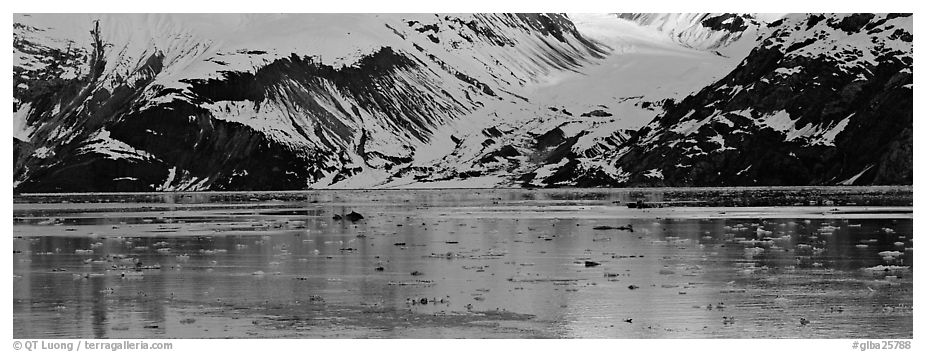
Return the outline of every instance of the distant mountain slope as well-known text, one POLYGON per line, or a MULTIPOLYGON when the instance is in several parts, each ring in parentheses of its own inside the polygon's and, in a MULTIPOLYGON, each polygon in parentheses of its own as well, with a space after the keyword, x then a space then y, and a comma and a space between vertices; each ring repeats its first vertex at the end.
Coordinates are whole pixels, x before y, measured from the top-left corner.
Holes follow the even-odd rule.
POLYGON ((614 16, 637 23, 645 27, 650 27, 665 35, 681 45, 701 50, 719 50, 737 41, 745 34, 762 26, 762 21, 756 19, 755 15, 750 14, 716 13, 621 13, 614 16))
POLYGON ((573 70, 603 56, 604 50, 578 33, 570 21, 560 15, 530 14, 451 15, 257 15, 211 14, 55 15, 15 15, 14 68, 14 184, 18 191, 197 190, 299 189, 332 183, 368 168, 384 169, 411 160, 414 145, 429 140, 434 129, 494 101, 516 101, 523 86, 558 70, 573 70))
POLYGON ((546 180, 546 184, 603 184, 619 186, 682 186, 884 184, 912 184, 912 53, 912 16, 908 14, 816 14, 812 15, 790 15, 769 25, 758 46, 728 75, 668 109, 621 146, 599 159, 612 167, 612 173, 589 172, 566 165, 546 180))

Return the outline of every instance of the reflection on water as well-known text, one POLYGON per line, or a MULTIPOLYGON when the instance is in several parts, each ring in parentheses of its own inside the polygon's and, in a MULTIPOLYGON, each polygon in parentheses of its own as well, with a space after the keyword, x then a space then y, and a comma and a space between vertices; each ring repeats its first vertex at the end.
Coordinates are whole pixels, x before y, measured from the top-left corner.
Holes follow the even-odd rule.
POLYGON ((343 191, 272 193, 17 196, 14 201, 14 338, 71 337, 482 337, 747 338, 912 338, 912 191, 908 188, 817 188, 811 189, 343 191), (622 205, 639 199, 664 203, 670 207, 640 210, 622 205), (353 211, 364 215, 360 221, 331 219, 353 211), (630 224, 634 231, 612 229, 630 224))

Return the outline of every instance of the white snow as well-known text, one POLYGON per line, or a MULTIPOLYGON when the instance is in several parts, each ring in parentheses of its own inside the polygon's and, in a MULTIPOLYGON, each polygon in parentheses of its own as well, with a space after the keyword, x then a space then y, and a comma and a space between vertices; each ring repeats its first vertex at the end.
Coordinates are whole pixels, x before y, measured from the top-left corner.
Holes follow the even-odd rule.
POLYGON ((39 158, 46 158, 53 155, 55 153, 50 148, 43 146, 44 147, 37 148, 33 153, 33 155, 39 158))
POLYGON ((173 166, 169 171, 168 177, 166 178, 164 183, 157 189, 160 191, 167 191, 176 176, 177 166, 173 166))
POLYGON ((113 139, 110 135, 110 131, 103 129, 90 138, 90 142, 80 148, 80 151, 87 152, 96 152, 106 155, 106 159, 154 159, 154 156, 142 150, 137 149, 119 140, 113 139))
POLYGON ((451 189, 458 188, 468 189, 487 188, 494 188, 505 184, 507 180, 506 175, 491 175, 489 176, 482 176, 463 179, 447 180, 443 181, 421 182, 411 182, 403 184, 399 183, 388 183, 376 188, 392 188, 415 189, 447 188, 451 189))
POLYGON ((558 169, 566 164, 568 160, 564 158, 560 162, 553 164, 547 164, 540 167, 535 170, 535 176, 531 183, 535 186, 544 186, 542 181, 554 174, 558 169))
MULTIPOLYGON (((674 126, 671 130, 676 133, 687 136, 697 131, 703 126, 715 121, 720 122, 732 127, 734 126, 733 122, 725 117, 726 114, 737 115, 747 117, 751 117, 752 113, 752 108, 741 110, 737 110, 728 112, 718 111, 712 115, 700 120, 688 119, 694 112, 694 110, 690 111, 682 120, 682 121, 674 126)), ((773 121, 773 123, 778 123, 777 121, 773 121)))
POLYGON ((834 146, 834 142, 836 137, 843 131, 850 121, 851 118, 854 113, 853 114, 839 121, 836 125, 831 128, 825 130, 817 135, 813 140, 813 144, 820 144, 825 145, 834 146))
POLYGON ((802 68, 802 67, 798 66, 797 67, 785 68, 784 67, 778 68, 774 71, 777 74, 787 76, 793 75, 795 73, 801 72, 802 68))
POLYGON ((726 150, 731 150, 734 148, 726 147, 725 144, 725 140, 722 135, 718 134, 715 134, 708 139, 708 141, 718 144, 720 147, 716 151, 718 152, 726 150))
POLYGON ((644 176, 651 178, 664 179, 663 175, 662 170, 654 168, 654 169, 647 170, 644 174, 644 176))
POLYGON ((789 114, 785 111, 781 110, 769 116, 765 116, 757 121, 759 126, 768 127, 785 134, 785 141, 791 141, 800 138, 806 139, 812 144, 833 146, 836 136, 838 136, 848 124, 854 114, 847 117, 834 124, 832 122, 829 126, 825 127, 808 123, 800 129, 796 128, 796 121, 792 120, 789 114))
POLYGON ((416 148, 413 157, 416 165, 424 165, 435 161, 453 152, 453 151, 456 146, 451 137, 454 133, 453 129, 449 128, 440 128, 435 132, 433 133, 429 142, 416 148))
POLYGON ((622 167, 618 167, 615 171, 614 176, 615 174, 615 180, 622 183, 628 181, 631 175, 630 173, 623 170, 622 167))
POLYGON ((603 172, 618 182, 626 182, 629 178, 631 174, 629 172, 625 172, 622 168, 616 167, 612 164, 605 161, 588 158, 577 158, 581 169, 585 171, 599 171, 603 172))
POLYGON ((710 118, 700 120, 696 120, 690 119, 684 120, 672 127, 671 130, 676 133, 683 135, 689 135, 694 132, 701 128, 700 127, 709 122, 710 118))
POLYGON ((583 126, 588 133, 581 136, 572 147, 572 151, 580 154, 585 151, 592 149, 603 140, 612 136, 617 131, 621 129, 625 124, 621 121, 614 122, 610 122, 594 125, 593 127, 583 126))
POLYGON ((873 167, 876 165, 872 164, 871 164, 857 174, 841 182, 838 183, 841 185, 853 185, 856 181, 856 180, 873 167))
POLYGON ((23 141, 28 141, 31 135, 34 130, 34 126, 28 126, 27 119, 32 110, 31 103, 25 103, 20 105, 18 110, 14 112, 13 121, 13 137, 23 141))
POLYGON ((186 170, 180 170, 176 167, 172 167, 169 171, 168 176, 163 184, 157 187, 157 190, 162 192, 171 191, 201 191, 207 189, 207 185, 210 179, 193 176, 186 170))
POLYGON ((810 124, 805 125, 802 129, 796 130, 795 127, 795 122, 785 110, 780 110, 771 115, 767 115, 763 118, 758 119, 759 125, 765 127, 787 134, 786 135, 785 141, 790 141, 800 137, 804 137, 808 135, 812 128, 810 124))

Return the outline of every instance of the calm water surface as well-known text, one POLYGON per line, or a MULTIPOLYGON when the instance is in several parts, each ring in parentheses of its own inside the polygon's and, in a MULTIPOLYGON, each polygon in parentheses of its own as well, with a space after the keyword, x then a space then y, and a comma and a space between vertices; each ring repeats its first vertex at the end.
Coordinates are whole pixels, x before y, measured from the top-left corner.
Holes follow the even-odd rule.
POLYGON ((441 338, 460 337, 728 338, 912 338, 912 190, 908 188, 850 188, 756 189, 322 191, 283 193, 217 193, 28 195, 14 197, 14 338, 331 337, 441 338), (630 210, 625 204, 639 199, 666 207, 630 210), (357 221, 332 219, 353 211, 365 216, 357 221), (594 228, 630 225, 634 231, 594 228))

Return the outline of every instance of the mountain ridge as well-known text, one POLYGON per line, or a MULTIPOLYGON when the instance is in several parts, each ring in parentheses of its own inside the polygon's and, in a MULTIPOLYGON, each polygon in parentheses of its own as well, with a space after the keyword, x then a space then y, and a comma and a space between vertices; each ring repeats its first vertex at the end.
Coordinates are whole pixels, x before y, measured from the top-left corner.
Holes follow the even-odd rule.
POLYGON ((909 14, 588 14, 443 14, 247 15, 19 15, 14 20, 14 190, 18 192, 202 190, 270 190, 323 188, 446 187, 576 187, 876 184, 912 184, 912 20, 909 14))

